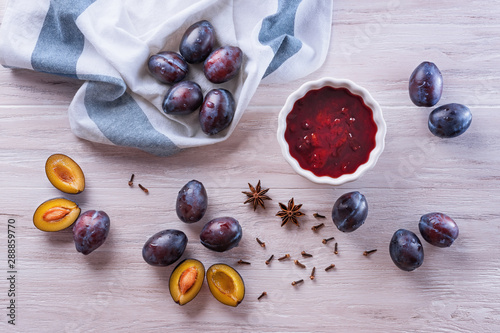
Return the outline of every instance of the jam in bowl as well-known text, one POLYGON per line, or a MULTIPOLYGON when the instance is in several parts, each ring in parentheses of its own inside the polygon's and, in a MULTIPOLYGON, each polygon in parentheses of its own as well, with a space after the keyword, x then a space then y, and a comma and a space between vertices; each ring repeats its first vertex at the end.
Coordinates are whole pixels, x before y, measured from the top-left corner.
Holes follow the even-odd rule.
POLYGON ((357 179, 368 170, 374 166, 383 150, 386 131, 386 125, 379 105, 364 88, 359 87, 351 81, 328 78, 324 78, 320 80, 306 83, 290 95, 279 115, 278 132, 278 140, 285 158, 297 173, 317 183, 339 185, 357 179))

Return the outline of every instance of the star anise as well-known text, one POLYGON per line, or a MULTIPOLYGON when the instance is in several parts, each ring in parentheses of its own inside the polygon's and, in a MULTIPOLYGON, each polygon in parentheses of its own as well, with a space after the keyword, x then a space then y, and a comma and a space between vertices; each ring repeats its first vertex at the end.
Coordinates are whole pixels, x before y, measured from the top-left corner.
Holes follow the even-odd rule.
POLYGON ((262 190, 261 187, 260 181, 259 179, 258 183, 255 188, 249 183, 248 184, 249 188, 251 192, 246 191, 242 191, 242 193, 246 194, 249 198, 243 203, 246 204, 252 202, 254 210, 255 211, 258 205, 265 209, 264 200, 273 200, 268 196, 266 194, 269 190, 269 188, 267 189, 262 190))
POLYGON ((275 215, 281 217, 282 221, 281 227, 282 226, 283 226, 289 222, 290 221, 297 225, 299 228, 300 226, 298 222, 297 217, 304 216, 305 214, 299 211, 302 206, 302 204, 296 205, 294 203, 294 198, 291 198, 288 203, 288 206, 283 205, 285 204, 279 203, 281 210, 275 215))

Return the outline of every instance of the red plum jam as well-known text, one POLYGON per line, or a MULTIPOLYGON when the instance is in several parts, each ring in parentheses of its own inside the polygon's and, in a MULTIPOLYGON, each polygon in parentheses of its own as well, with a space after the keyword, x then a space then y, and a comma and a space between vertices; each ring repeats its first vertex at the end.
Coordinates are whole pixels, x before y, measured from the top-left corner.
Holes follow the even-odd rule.
POLYGON ((352 93, 347 88, 336 88, 328 86, 307 92, 305 96, 296 101, 286 120, 285 139, 289 146, 291 156, 297 160, 301 168, 308 170, 317 176, 326 176, 337 178, 344 174, 353 174, 359 166, 367 162, 371 151, 375 148, 375 136, 378 129, 373 117, 373 111, 366 105, 361 97, 352 93))

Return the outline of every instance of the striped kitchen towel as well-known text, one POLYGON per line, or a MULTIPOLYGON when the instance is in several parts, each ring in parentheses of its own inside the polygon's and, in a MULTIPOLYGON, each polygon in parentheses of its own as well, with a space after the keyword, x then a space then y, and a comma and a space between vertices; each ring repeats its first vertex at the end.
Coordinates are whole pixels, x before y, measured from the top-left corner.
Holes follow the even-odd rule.
MULTIPOLYGON (((138 148, 155 155, 168 156, 186 148, 211 144, 225 140, 232 133, 260 82, 274 83, 287 82, 304 76, 318 69, 326 58, 330 40, 333 0, 156 0, 134 1, 112 0, 12 0, 8 2, 0 30, 0 63, 6 67, 31 69, 37 71, 73 77, 85 81, 74 97, 68 110, 71 127, 75 135, 91 141, 138 148), (237 106, 233 121, 228 129, 214 136, 207 136, 201 131, 197 113, 184 116, 165 114, 162 110, 162 101, 169 86, 158 83, 148 72, 146 64, 150 55, 163 51, 178 51, 181 37, 190 25, 201 20, 209 20, 216 30, 217 46, 228 45, 240 46, 244 54, 244 64, 237 77, 228 82, 216 85, 233 93, 237 106)), ((191 65, 187 79, 197 82, 205 93, 215 86, 206 80, 199 65, 191 65)))

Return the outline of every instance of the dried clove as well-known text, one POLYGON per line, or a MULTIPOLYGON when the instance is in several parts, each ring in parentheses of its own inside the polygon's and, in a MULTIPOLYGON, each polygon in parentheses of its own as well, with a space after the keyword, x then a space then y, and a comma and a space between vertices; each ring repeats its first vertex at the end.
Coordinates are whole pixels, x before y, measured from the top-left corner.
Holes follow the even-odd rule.
POLYGON ((318 230, 324 226, 324 223, 319 223, 321 224, 316 225, 311 228, 313 231, 317 231, 318 230))
POLYGON ((302 268, 306 268, 306 266, 298 261, 299 260, 294 260, 295 265, 296 265, 302 268))
POLYGON ((373 250, 364 251, 363 255, 366 256, 367 256, 377 251, 377 249, 371 249, 373 250))
POLYGON ((306 251, 302 251, 301 254, 303 257, 312 257, 314 256, 310 254, 305 252, 306 251))
POLYGON ((133 186, 133 181, 135 176, 136 175, 132 174, 130 180, 128 181, 128 185, 131 186, 133 186))
POLYGON ((251 263, 240 259, 237 263, 240 264, 251 265, 251 263))
POLYGON ((290 254, 285 254, 285 255, 279 258, 278 257, 278 261, 280 261, 290 258, 290 254))
POLYGON ((149 190, 142 185, 140 184, 138 184, 138 187, 147 194, 149 194, 149 190))
POLYGON ((265 248, 265 242, 263 242, 258 238, 256 238, 256 240, 259 244, 261 247, 265 248))
POLYGON ((331 269, 335 267, 335 264, 333 264, 329 265, 329 266, 325 268, 325 271, 329 271, 331 269))
POLYGON ((318 213, 314 213, 313 216, 316 218, 326 218, 326 217, 318 213))
POLYGON ((272 260, 273 260, 274 256, 274 255, 275 254, 271 255, 269 259, 265 261, 266 265, 269 265, 272 260))
POLYGON ((261 292, 263 293, 257 298, 259 300, 263 297, 267 295, 267 292, 263 291, 265 292, 261 292))
POLYGON ((330 241, 335 239, 335 237, 329 237, 331 238, 323 239, 322 242, 324 244, 326 244, 330 241))
POLYGON ((310 277, 311 280, 314 280, 315 276, 315 267, 313 267, 310 277))
POLYGON ((334 254, 338 254, 338 244, 336 241, 334 248, 334 254))
POLYGON ((303 279, 299 279, 301 280, 294 281, 291 283, 293 287, 294 286, 298 284, 302 283, 305 281, 303 279))

